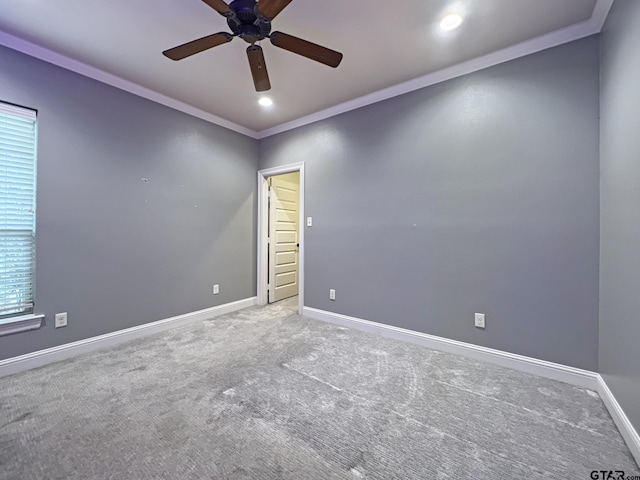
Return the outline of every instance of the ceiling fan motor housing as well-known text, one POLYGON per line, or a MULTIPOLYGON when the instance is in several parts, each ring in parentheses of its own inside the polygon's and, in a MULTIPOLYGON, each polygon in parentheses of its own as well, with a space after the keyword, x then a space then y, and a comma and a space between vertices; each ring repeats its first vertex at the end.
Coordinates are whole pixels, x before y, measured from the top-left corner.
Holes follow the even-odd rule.
POLYGON ((225 0, 202 0, 209 6, 227 19, 228 26, 232 30, 233 35, 227 32, 218 32, 180 45, 162 52, 165 57, 175 61, 180 60, 230 42, 236 35, 251 45, 247 49, 247 54, 256 91, 261 92, 271 88, 262 48, 256 43, 266 38, 276 47, 289 51, 334 68, 339 65, 343 57, 341 53, 282 32, 271 32, 271 21, 293 0, 254 0, 234 0, 228 5, 225 0))
POLYGON ((271 30, 271 24, 269 20, 259 15, 256 7, 257 3, 255 0, 235 0, 229 4, 229 8, 235 12, 235 17, 227 17, 227 23, 235 35, 239 36, 248 43, 252 44, 267 37, 271 30))

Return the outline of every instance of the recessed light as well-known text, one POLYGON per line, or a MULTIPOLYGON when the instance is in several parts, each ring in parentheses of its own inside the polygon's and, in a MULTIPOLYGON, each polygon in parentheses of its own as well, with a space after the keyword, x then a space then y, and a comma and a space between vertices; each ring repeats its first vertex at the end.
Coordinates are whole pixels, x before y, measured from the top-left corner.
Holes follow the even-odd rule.
POLYGON ((265 107, 269 107, 273 105, 273 101, 271 98, 267 97, 261 97, 258 102, 261 106, 265 107))
POLYGON ((463 17, 459 14, 455 13, 451 13, 444 16, 440 23, 440 28, 445 31, 449 31, 453 30, 457 28, 461 25, 463 21, 463 17))

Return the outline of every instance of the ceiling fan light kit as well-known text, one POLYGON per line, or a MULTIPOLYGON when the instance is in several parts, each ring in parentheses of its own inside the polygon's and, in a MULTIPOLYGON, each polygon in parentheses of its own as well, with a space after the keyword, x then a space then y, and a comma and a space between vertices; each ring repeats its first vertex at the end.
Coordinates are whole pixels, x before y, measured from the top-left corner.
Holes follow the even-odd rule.
POLYGON ((221 32, 204 37, 164 51, 164 55, 172 60, 177 61, 229 42, 235 37, 239 37, 251 45, 246 49, 255 88, 258 92, 268 91, 271 87, 262 48, 255 43, 268 38, 275 46, 334 68, 339 65, 343 57, 341 53, 282 32, 271 32, 271 21, 293 0, 235 0, 228 5, 222 0, 202 0, 208 5, 227 19, 227 24, 233 33, 221 32))

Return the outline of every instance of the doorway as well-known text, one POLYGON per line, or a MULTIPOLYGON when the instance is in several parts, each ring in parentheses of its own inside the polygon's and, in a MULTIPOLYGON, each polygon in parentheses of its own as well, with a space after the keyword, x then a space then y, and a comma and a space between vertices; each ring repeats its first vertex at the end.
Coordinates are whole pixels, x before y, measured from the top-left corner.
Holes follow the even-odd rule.
POLYGON ((258 171, 258 275, 257 282, 258 304, 263 305, 298 295, 298 310, 300 314, 304 303, 304 163, 285 166, 258 171))

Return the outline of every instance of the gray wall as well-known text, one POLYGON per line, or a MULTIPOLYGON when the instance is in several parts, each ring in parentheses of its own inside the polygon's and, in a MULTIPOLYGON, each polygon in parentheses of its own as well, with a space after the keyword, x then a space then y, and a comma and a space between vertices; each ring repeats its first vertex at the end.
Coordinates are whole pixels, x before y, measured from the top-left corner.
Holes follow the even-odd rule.
POLYGON ((599 39, 590 37, 271 137, 260 141, 260 168, 306 161, 306 214, 313 217, 313 227, 306 229, 305 302, 308 306, 592 370, 598 367, 599 144, 599 39), (487 327, 484 332, 473 327, 474 311, 487 314, 487 327), (336 288, 337 301, 329 301, 329 288, 336 288))
POLYGON ((640 57, 637 53, 640 49, 640 3, 636 0, 616 0, 602 33, 601 72, 601 198, 600 371, 637 431, 640 431, 640 163, 640 89, 640 57))
POLYGON ((0 99, 40 109, 38 209, 37 311, 47 314, 47 325, 38 331, 0 338, 0 359, 255 295, 255 172, 260 155, 260 168, 307 161, 307 214, 314 216, 314 226, 306 231, 306 305, 592 370, 598 366, 599 141, 598 130, 598 39, 592 37, 501 65, 262 140, 258 143, 245 137, 7 49, 0 49, 0 99), (54 312, 69 311, 69 328, 54 330, 51 326, 54 312), (487 313, 487 330, 473 328, 473 312, 487 313), (211 284, 221 283, 221 296, 211 296, 211 284), (337 302, 328 301, 328 288, 337 289, 337 302))
POLYGON ((0 338, 0 359, 5 358, 245 298, 255 296, 255 196, 258 153, 257 141, 5 48, 0 48, 0 100, 39 109, 39 129, 36 312, 46 314, 46 326, 39 330, 0 338), (70 315, 68 328, 53 329, 54 313, 65 311, 70 315), (221 294, 212 296, 212 284, 221 284, 221 294))

